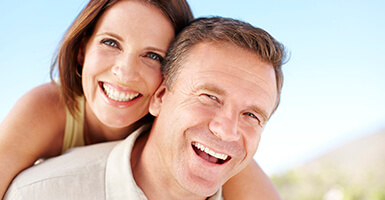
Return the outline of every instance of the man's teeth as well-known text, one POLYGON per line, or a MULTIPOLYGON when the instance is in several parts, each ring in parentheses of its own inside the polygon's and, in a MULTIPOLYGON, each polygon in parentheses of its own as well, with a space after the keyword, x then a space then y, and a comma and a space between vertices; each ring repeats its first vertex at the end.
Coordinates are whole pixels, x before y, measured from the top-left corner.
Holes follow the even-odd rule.
POLYGON ((206 153, 214 157, 219 159, 226 160, 228 156, 228 155, 217 153, 201 144, 196 142, 191 143, 198 149, 205 152, 206 153))
POLYGON ((103 84, 103 88, 106 95, 110 98, 116 101, 130 101, 134 99, 140 95, 139 93, 130 93, 120 92, 118 91, 106 84, 103 84))

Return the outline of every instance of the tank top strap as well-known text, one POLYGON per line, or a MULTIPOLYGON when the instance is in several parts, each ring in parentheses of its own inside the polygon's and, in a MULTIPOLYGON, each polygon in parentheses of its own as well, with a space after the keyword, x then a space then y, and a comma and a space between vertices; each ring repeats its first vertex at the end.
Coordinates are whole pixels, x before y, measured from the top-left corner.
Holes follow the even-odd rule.
POLYGON ((80 109, 75 111, 77 111, 77 116, 72 116, 68 108, 66 106, 66 121, 64 137, 63 144, 62 153, 71 148, 79 146, 84 146, 85 142, 84 141, 84 96, 81 96, 76 98, 79 108, 80 109))

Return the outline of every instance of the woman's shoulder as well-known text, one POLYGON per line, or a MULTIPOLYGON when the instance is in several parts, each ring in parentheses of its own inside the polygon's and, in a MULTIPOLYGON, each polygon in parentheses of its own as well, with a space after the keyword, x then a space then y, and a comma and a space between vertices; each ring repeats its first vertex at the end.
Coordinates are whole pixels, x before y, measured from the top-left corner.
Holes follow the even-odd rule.
MULTIPOLYGON (((65 113, 65 106, 60 97, 60 88, 54 83, 46 83, 30 90, 19 99, 5 118, 2 123, 0 129, 0 133, 2 136, 10 141, 22 144, 19 151, 20 156, 25 156, 23 152, 28 151, 33 160, 40 157, 49 157, 60 154, 62 145, 66 118, 65 113)), ((29 165, 32 163, 26 163, 29 165)))
POLYGON ((24 95, 23 98, 27 98, 31 100, 39 100, 47 102, 49 102, 53 100, 57 100, 56 101, 60 100, 60 85, 52 81, 47 83, 46 83, 33 88, 24 95))
POLYGON ((37 118, 42 119, 46 122, 60 126, 64 123, 65 119, 65 105, 61 97, 60 90, 60 86, 54 82, 50 82, 38 86, 34 88, 29 91, 19 99, 15 106, 23 108, 27 113, 36 117, 37 118))
POLYGON ((38 105, 38 108, 42 108, 44 111, 44 108, 49 108, 52 112, 64 110, 64 105, 60 92, 60 85, 59 85, 54 82, 50 82, 34 87, 21 97, 19 101, 21 101, 25 104, 31 105, 38 105))

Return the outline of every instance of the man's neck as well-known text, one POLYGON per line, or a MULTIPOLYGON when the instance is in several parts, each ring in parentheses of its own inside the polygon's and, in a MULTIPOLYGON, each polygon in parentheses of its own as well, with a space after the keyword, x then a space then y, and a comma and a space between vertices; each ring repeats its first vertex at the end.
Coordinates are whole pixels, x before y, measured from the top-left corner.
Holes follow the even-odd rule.
POLYGON ((183 198, 184 199, 198 200, 199 199, 203 200, 204 198, 198 197, 190 193, 186 190, 181 187, 172 176, 169 170, 165 164, 161 159, 160 152, 155 149, 155 144, 151 144, 151 139, 149 136, 149 132, 137 139, 134 146, 131 157, 131 162, 132 172, 135 180, 137 184, 142 190, 146 196, 149 200, 160 199, 165 199, 170 200, 183 198))

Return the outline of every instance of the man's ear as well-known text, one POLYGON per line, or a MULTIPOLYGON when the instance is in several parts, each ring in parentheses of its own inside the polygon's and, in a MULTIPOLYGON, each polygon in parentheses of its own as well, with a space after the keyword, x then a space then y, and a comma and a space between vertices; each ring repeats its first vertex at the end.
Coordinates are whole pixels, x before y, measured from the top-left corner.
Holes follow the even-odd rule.
POLYGON ((161 110, 162 104, 163 104, 167 88, 164 82, 163 82, 156 91, 152 97, 150 103, 149 110, 150 114, 151 114, 156 117, 158 116, 161 110))
POLYGON ((85 53, 85 49, 87 44, 87 39, 84 37, 83 37, 80 43, 80 44, 77 57, 78 64, 81 66, 83 66, 84 62, 85 53))

